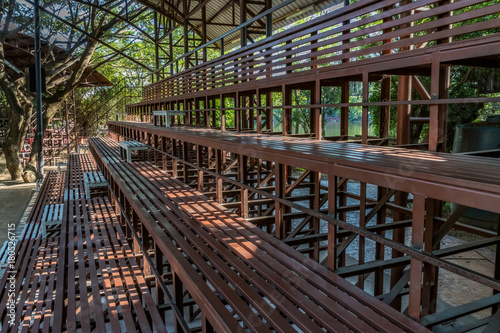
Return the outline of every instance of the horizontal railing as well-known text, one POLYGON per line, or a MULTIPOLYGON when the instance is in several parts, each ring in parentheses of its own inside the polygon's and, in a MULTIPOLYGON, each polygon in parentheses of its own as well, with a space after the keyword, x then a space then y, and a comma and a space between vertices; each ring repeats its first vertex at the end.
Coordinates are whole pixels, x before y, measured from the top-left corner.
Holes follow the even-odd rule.
POLYGON ((255 81, 267 78, 278 78, 289 74, 321 69, 330 69, 352 62, 370 61, 370 59, 386 57, 393 54, 431 47, 441 44, 466 40, 474 40, 484 36, 498 33, 500 25, 499 11, 500 5, 494 1, 462 0, 451 3, 433 0, 421 0, 410 2, 395 0, 381 1, 363 0, 337 10, 238 50, 145 87, 143 91, 144 102, 255 81))

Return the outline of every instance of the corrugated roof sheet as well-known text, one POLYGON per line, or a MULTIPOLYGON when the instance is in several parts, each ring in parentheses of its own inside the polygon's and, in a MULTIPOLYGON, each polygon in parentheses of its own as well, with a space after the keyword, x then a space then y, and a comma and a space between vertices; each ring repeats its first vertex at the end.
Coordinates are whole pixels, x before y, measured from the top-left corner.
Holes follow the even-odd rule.
MULTIPOLYGON (((210 40, 223 35, 240 24, 240 14, 239 1, 227 0, 209 0, 206 5, 206 14, 207 22, 226 24, 227 25, 219 25, 207 24, 207 38, 210 40)), ((287 26, 299 20, 320 12, 336 5, 343 4, 343 0, 328 0, 322 1, 296 0, 290 4, 273 12, 273 31, 287 26)), ((225 49, 229 50, 240 45, 239 32, 236 32, 225 38, 225 49)), ((247 19, 251 19, 254 15, 258 15, 265 8, 261 5, 252 3, 247 5, 247 19)), ((199 10, 190 17, 192 25, 201 30, 201 10, 199 10)), ((163 0, 140 0, 142 2, 158 8, 163 0)), ((256 22, 250 28, 250 30, 261 30, 264 34, 265 30, 265 25, 260 25, 256 22)), ((198 6, 199 2, 190 1, 190 13, 198 6)), ((174 4, 178 4, 177 10, 182 11, 182 1, 173 1, 174 4)), ((255 40, 263 35, 252 33, 248 35, 255 40)), ((273 0, 272 3, 275 7, 286 0, 273 0)), ((261 21, 265 24, 264 20, 261 21)))

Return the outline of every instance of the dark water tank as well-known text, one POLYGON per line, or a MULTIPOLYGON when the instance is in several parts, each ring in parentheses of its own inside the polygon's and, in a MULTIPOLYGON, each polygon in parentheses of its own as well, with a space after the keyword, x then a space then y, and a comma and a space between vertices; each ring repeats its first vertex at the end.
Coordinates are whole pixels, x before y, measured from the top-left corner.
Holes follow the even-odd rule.
MULTIPOLYGON (((452 152, 456 153, 500 149, 500 116, 491 116, 484 122, 473 124, 457 126, 454 141, 452 152)), ((499 215, 494 213, 472 208, 468 208, 458 221, 486 229, 497 229, 499 215)))

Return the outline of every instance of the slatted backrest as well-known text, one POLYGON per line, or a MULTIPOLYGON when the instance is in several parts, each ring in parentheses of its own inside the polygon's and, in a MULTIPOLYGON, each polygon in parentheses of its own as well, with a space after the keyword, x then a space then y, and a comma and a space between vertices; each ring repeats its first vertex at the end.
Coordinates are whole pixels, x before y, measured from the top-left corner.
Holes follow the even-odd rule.
POLYGON ((256 43, 188 70, 170 76, 166 79, 143 88, 143 99, 147 101, 272 77, 277 77, 321 68, 332 69, 354 62, 361 62, 380 57, 390 57, 394 54, 432 47, 450 41, 454 42, 473 41, 486 35, 495 34, 500 23, 500 18, 493 14, 500 12, 500 4, 488 1, 476 0, 464 0, 453 2, 444 2, 436 0, 421 0, 405 3, 398 0, 379 1, 362 0, 256 43))

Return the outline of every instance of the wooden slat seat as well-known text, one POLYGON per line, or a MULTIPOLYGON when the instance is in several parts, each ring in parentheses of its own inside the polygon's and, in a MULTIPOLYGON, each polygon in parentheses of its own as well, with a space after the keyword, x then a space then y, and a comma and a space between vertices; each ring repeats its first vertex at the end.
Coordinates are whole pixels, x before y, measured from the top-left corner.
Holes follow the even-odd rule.
MULTIPOLYGON (((103 153, 107 156, 93 157, 99 162, 105 160, 109 168, 107 172, 114 174, 120 174, 120 177, 116 177, 116 184, 124 189, 127 197, 141 220, 143 227, 148 229, 155 242, 171 266, 176 268, 175 275, 179 277, 196 303, 217 331, 232 332, 241 330, 241 326, 231 312, 238 311, 240 316, 244 312, 243 318, 250 316, 251 310, 239 297, 233 289, 226 285, 220 290, 214 291, 213 289, 224 284, 214 284, 213 279, 220 280, 199 253, 186 244, 186 240, 174 228, 151 201, 152 197, 144 185, 136 181, 136 177, 120 159, 118 153, 118 146, 115 146, 116 150, 110 155, 103 153), (209 284, 198 272, 205 272, 213 280, 209 284), (137 209, 141 206, 149 208, 149 213, 145 215, 144 210, 137 209), (226 297, 229 293, 232 297, 226 297)), ((254 331, 268 331, 265 327, 259 329, 255 327, 254 331)), ((91 141, 91 150, 94 150, 93 141, 91 141)))
MULTIPOLYGON (((68 249, 60 259, 68 263, 64 277, 68 288, 61 289, 67 304, 67 318, 56 316, 58 323, 70 331, 76 329, 84 331, 111 332, 166 332, 164 324, 146 283, 144 274, 131 249, 114 211, 107 197, 95 197, 90 200, 80 198, 70 199, 67 212, 64 218, 62 234, 67 235, 61 242, 68 249)), ((88 181, 97 184, 105 182, 102 173, 97 171, 89 155, 70 155, 68 167, 68 191, 83 191, 88 181)), ((59 308, 65 305, 58 304, 59 308)))
POLYGON ((124 180, 115 178, 122 177, 132 184, 129 189, 140 197, 140 202, 152 211, 155 219, 163 226, 164 230, 197 268, 203 277, 217 290, 220 297, 231 306, 245 326, 255 330, 268 329, 279 331, 356 331, 361 332, 390 331, 427 331, 422 326, 353 286, 333 273, 247 222, 178 180, 160 171, 147 162, 136 162, 125 165, 116 162, 118 155, 117 145, 109 140, 91 139, 91 151, 102 159, 103 167, 108 168, 111 177, 118 183, 124 180), (242 300, 246 307, 236 307, 242 300))
POLYGON ((144 275, 130 247, 113 210, 107 198, 99 197, 88 200, 77 200, 74 205, 70 205, 65 222, 67 236, 67 255, 68 264, 66 276, 67 280, 67 288, 64 292, 64 299, 67 299, 67 317, 63 325, 70 331, 76 329, 84 331, 111 332, 134 332, 138 331, 147 332, 166 332, 165 327, 154 300, 148 288, 144 275))
POLYGON ((57 260, 59 249, 58 237, 51 237, 47 238, 36 238, 20 240, 18 244, 18 251, 16 257, 15 267, 6 271, 2 280, 2 285, 9 290, 14 297, 9 297, 9 293, 5 292, 2 296, 2 302, 0 306, 2 332, 17 332, 20 327, 36 332, 40 330, 40 326, 44 326, 47 333, 53 314, 51 306, 55 292, 55 273, 58 268, 57 260))
POLYGON ((101 175, 94 176, 94 173, 97 172, 96 168, 89 154, 70 154, 68 160, 68 176, 65 195, 65 200, 76 200, 81 198, 85 198, 85 183, 91 181, 102 181, 101 175), (88 175, 92 175, 91 179, 89 179, 88 175), (86 173, 87 175, 87 181, 86 178, 86 173))
POLYGON ((59 237, 50 237, 42 238, 42 227, 44 219, 58 217, 64 189, 65 172, 49 172, 46 176, 26 223, 15 245, 15 260, 7 268, 0 282, 0 321, 3 332, 17 332, 21 327, 26 331, 40 331, 42 325, 45 332, 49 332, 50 321, 52 317, 51 305, 54 295, 55 282, 54 278, 57 267, 57 259, 59 251, 59 237), (12 325, 8 322, 12 320, 12 325))

